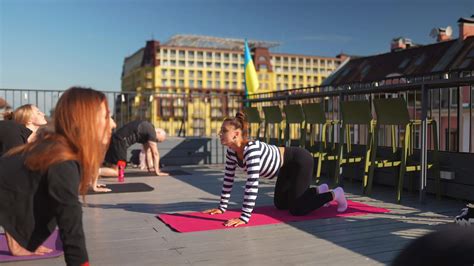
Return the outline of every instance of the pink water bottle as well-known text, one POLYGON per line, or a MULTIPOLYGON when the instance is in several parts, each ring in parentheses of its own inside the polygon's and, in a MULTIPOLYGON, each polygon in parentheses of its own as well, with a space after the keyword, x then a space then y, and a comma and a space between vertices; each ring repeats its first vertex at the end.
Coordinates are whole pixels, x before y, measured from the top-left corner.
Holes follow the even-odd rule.
POLYGON ((124 171, 126 164, 126 162, 124 161, 118 161, 117 165, 118 167, 118 182, 122 183, 123 181, 124 183, 124 171))

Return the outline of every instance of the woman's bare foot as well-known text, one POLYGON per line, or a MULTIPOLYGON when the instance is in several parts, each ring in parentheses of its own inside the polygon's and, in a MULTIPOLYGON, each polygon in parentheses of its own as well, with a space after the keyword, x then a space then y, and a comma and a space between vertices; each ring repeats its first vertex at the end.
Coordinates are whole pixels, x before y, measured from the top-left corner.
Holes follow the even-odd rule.
POLYGON ((44 255, 52 252, 53 250, 42 245, 37 248, 34 252, 29 251, 21 246, 14 238, 7 233, 6 232, 7 245, 10 252, 13 256, 25 256, 40 255, 44 255))
POLYGON ((13 256, 30 256, 35 254, 31 252, 22 247, 14 238, 7 233, 5 233, 7 242, 7 245, 10 252, 13 256))
POLYGON ((35 252, 35 255, 41 255, 50 253, 54 250, 52 249, 51 249, 42 245, 38 247, 35 252))

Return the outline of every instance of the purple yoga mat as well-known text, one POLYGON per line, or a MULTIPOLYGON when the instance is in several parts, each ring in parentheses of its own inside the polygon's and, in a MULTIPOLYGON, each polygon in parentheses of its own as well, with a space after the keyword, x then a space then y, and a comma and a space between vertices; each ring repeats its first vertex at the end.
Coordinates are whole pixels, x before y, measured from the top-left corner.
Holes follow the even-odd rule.
POLYGON ((8 249, 5 234, 0 234, 0 262, 7 262, 27 260, 33 260, 58 257, 63 254, 63 250, 62 243, 59 237, 57 229, 51 235, 43 244, 45 246, 54 250, 50 254, 40 256, 36 255, 30 256, 12 256, 8 249))

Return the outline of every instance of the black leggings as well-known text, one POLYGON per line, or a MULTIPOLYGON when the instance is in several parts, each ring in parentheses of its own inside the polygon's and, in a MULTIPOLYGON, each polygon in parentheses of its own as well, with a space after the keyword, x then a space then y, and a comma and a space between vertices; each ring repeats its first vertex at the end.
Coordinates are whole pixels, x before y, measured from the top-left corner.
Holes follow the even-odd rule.
POLYGON ((293 147, 286 147, 284 154, 284 162, 279 171, 276 183, 274 197, 274 204, 277 209, 288 209, 291 214, 297 216, 305 215, 314 210, 333 200, 332 192, 328 192, 320 194, 319 195, 315 187, 310 188, 313 170, 313 158, 311 154, 303 148, 293 147))

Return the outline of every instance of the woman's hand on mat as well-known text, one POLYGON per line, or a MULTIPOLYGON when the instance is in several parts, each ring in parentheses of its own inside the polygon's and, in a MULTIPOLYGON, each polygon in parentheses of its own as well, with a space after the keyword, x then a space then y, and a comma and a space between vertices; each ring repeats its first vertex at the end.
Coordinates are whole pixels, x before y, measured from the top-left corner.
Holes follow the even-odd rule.
POLYGON ((225 222, 224 225, 229 227, 231 226, 236 227, 240 225, 244 224, 246 223, 239 218, 233 218, 235 219, 231 219, 225 222))
POLYGON ((218 209, 209 209, 202 212, 205 213, 212 215, 217 214, 222 214, 223 212, 222 210, 218 209))
POLYGON ((97 184, 97 185, 92 187, 94 192, 111 192, 111 189, 105 187, 105 184, 97 184))

